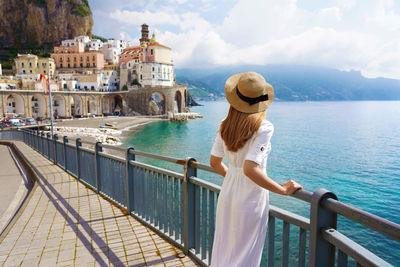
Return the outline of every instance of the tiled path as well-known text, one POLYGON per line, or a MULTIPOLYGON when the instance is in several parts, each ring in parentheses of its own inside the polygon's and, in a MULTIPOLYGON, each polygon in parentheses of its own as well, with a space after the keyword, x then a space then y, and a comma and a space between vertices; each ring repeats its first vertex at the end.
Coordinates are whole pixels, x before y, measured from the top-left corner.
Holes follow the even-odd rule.
POLYGON ((0 266, 126 266, 196 266, 189 257, 180 258, 176 255, 182 252, 164 240, 130 216, 126 216, 116 207, 89 189, 55 165, 23 143, 16 142, 19 149, 25 156, 38 170, 42 176, 37 182, 37 187, 22 214, 0 245, 0 266))

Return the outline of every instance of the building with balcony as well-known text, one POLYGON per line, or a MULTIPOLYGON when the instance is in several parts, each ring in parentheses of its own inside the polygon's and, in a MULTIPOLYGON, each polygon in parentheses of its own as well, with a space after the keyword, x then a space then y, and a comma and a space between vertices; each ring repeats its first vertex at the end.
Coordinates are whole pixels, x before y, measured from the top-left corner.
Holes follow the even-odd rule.
POLYGON ((65 52, 68 50, 57 49, 55 47, 55 52, 51 54, 51 55, 54 60, 57 69, 74 69, 81 68, 99 69, 103 69, 104 65, 104 57, 102 53, 96 51, 82 52, 73 53, 69 52, 65 52))
POLYGON ((22 76, 27 75, 37 75, 42 74, 53 76, 55 72, 55 61, 51 58, 45 58, 39 57, 35 55, 29 54, 19 54, 14 60, 16 75, 22 76))

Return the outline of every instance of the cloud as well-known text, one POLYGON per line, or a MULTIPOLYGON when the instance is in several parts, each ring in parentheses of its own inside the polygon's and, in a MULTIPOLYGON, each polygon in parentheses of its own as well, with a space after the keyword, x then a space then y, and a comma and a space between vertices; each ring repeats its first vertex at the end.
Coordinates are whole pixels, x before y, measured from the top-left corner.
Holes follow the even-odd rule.
POLYGON ((145 22, 150 23, 153 25, 167 24, 172 25, 177 25, 179 22, 179 16, 161 11, 157 12, 144 11, 144 12, 133 11, 123 10, 116 10, 110 14, 110 18, 111 18, 121 23, 128 25, 139 25, 145 23, 145 22))
MULTIPOLYGON (((240 0, 225 14, 219 15, 225 17, 217 23, 204 18, 200 10, 177 8, 176 5, 188 6, 192 4, 185 0, 167 0, 175 3, 175 6, 152 12, 148 10, 142 11, 132 11, 124 9, 118 9, 111 12, 108 17, 126 27, 118 32, 133 35, 126 28, 134 28, 137 35, 139 31, 139 25, 145 22, 157 33, 157 39, 173 49, 174 62, 176 67, 208 67, 233 64, 266 64, 283 63, 327 66, 345 70, 356 69, 370 76, 386 76, 400 78, 400 55, 397 51, 400 46, 400 38, 398 34, 400 27, 400 15, 396 8, 396 3, 391 0, 372 0, 367 2, 358 0, 332 0, 322 8, 311 10, 299 7, 296 0, 240 0)), ((201 0, 208 5, 213 5, 211 0, 201 0)))

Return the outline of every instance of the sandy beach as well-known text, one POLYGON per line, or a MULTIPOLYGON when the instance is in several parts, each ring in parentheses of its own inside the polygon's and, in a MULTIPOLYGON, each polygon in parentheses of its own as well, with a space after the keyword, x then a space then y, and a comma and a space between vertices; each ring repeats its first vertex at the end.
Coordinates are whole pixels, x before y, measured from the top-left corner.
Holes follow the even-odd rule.
POLYGON ((128 136, 146 124, 157 121, 166 120, 159 117, 143 116, 121 117, 110 116, 108 117, 84 118, 78 119, 58 121, 54 123, 54 133, 58 134, 58 135, 61 140, 62 136, 67 136, 70 138, 80 138, 84 141, 94 142, 98 141, 104 143, 114 145, 121 145, 123 138, 128 136), (106 128, 100 128, 100 125, 112 125, 112 127, 106 128))

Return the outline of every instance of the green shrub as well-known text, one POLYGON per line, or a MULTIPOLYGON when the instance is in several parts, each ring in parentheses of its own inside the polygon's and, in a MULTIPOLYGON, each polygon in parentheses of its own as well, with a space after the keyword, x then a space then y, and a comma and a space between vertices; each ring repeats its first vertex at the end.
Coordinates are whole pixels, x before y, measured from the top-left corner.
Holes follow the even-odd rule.
POLYGON ((123 91, 127 91, 128 89, 127 85, 124 85, 122 88, 123 91))
POLYGON ((137 80, 138 79, 134 79, 131 83, 132 87, 134 85, 142 86, 141 85, 137 80))

